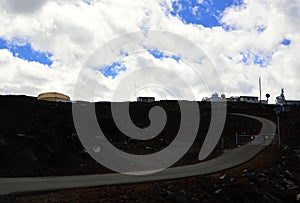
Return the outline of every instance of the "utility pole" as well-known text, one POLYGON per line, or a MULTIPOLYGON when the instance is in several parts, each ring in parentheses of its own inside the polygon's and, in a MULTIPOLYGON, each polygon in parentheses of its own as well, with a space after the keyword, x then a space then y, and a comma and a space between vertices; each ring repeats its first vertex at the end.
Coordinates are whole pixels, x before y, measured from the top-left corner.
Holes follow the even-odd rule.
POLYGON ((261 77, 259 77, 259 85, 260 99, 260 104, 261 102, 261 77))

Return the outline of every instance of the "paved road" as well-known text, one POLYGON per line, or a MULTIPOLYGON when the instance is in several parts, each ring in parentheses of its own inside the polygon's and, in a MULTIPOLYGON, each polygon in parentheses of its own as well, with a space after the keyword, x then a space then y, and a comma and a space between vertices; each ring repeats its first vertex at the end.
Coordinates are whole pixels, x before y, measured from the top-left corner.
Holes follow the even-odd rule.
POLYGON ((240 114, 233 114, 235 115, 244 116, 255 119, 261 122, 262 126, 258 138, 253 142, 238 148, 232 150, 228 150, 221 156, 211 160, 197 164, 179 167, 170 168, 155 174, 139 176, 126 175, 122 174, 113 174, 91 175, 75 176, 53 177, 16 178, 0 178, 0 195, 21 192, 29 192, 51 190, 56 190, 70 188, 95 187, 96 186, 117 184, 132 183, 181 178, 218 172, 241 164, 248 161, 254 157, 268 145, 271 143, 272 139, 265 140, 263 135, 274 135, 276 130, 276 125, 268 119, 240 114))

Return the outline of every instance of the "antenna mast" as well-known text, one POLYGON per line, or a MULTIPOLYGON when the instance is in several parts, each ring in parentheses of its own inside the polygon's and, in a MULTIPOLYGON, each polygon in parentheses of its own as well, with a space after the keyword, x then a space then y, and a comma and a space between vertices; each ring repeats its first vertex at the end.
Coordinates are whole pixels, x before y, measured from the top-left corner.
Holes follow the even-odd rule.
POLYGON ((259 85, 260 99, 260 104, 261 102, 261 77, 259 77, 259 85))

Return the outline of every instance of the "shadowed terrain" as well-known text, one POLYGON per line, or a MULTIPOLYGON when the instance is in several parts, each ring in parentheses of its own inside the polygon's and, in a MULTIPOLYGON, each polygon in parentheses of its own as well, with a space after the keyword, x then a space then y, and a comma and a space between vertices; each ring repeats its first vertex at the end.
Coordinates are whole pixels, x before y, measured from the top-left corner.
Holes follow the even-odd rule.
MULTIPOLYGON (((115 186, 102 186, 97 188, 83 189, 77 189, 31 194, 8 195, 0 197, 1 202, 91 202, 114 201, 123 202, 142 201, 159 202, 163 201, 172 202, 183 202, 187 201, 204 202, 234 202, 238 201, 257 202, 295 202, 300 193, 299 189, 300 177, 300 127, 300 109, 296 106, 292 106, 292 111, 281 113, 281 126, 282 146, 278 146, 275 139, 273 144, 251 161, 234 168, 215 174, 175 180, 115 186)), ((38 101, 34 98, 21 96, 1 96, 0 101, 1 120, 0 127, 0 168, 1 176, 6 177, 91 174, 111 172, 93 160, 83 149, 76 134, 72 119, 71 103, 57 103, 38 101)), ((173 140, 177 133, 180 117, 180 112, 177 102, 171 101, 150 103, 131 103, 130 108, 131 117, 136 126, 143 127, 149 125, 148 112, 153 105, 159 105, 165 109, 168 116, 168 121, 162 133, 155 138, 147 141, 131 140, 120 132, 115 125, 110 114, 110 103, 101 102, 96 104, 97 117, 101 127, 110 141, 117 147, 129 153, 142 154, 152 153, 164 148, 173 140)), ((235 132, 237 131, 241 134, 255 134, 261 129, 261 124, 253 119, 228 114, 222 136, 225 141, 224 148, 235 148, 235 132)), ((197 158, 201 145, 205 137, 210 121, 210 104, 200 102, 199 107, 201 114, 201 121, 197 138, 187 154, 174 165, 185 165, 199 162, 197 158)), ((227 103, 227 109, 229 113, 239 113, 263 117, 276 122, 276 117, 273 105, 266 105, 242 103, 227 103)), ((218 145, 209 159, 222 154, 221 144, 218 145)), ((244 138, 241 142, 248 143, 249 139, 244 138)))

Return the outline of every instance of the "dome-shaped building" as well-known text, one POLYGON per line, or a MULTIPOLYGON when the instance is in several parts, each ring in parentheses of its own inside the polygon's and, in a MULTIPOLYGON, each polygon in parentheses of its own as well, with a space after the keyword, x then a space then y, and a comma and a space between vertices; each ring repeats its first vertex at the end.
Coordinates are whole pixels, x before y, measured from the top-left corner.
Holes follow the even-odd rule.
POLYGON ((45 92, 47 93, 42 93, 38 95, 38 100, 53 101, 55 102, 60 101, 70 101, 70 97, 61 93, 53 92, 45 92))
POLYGON ((213 101, 219 101, 220 99, 217 92, 216 92, 214 93, 213 93, 210 100, 213 101))

